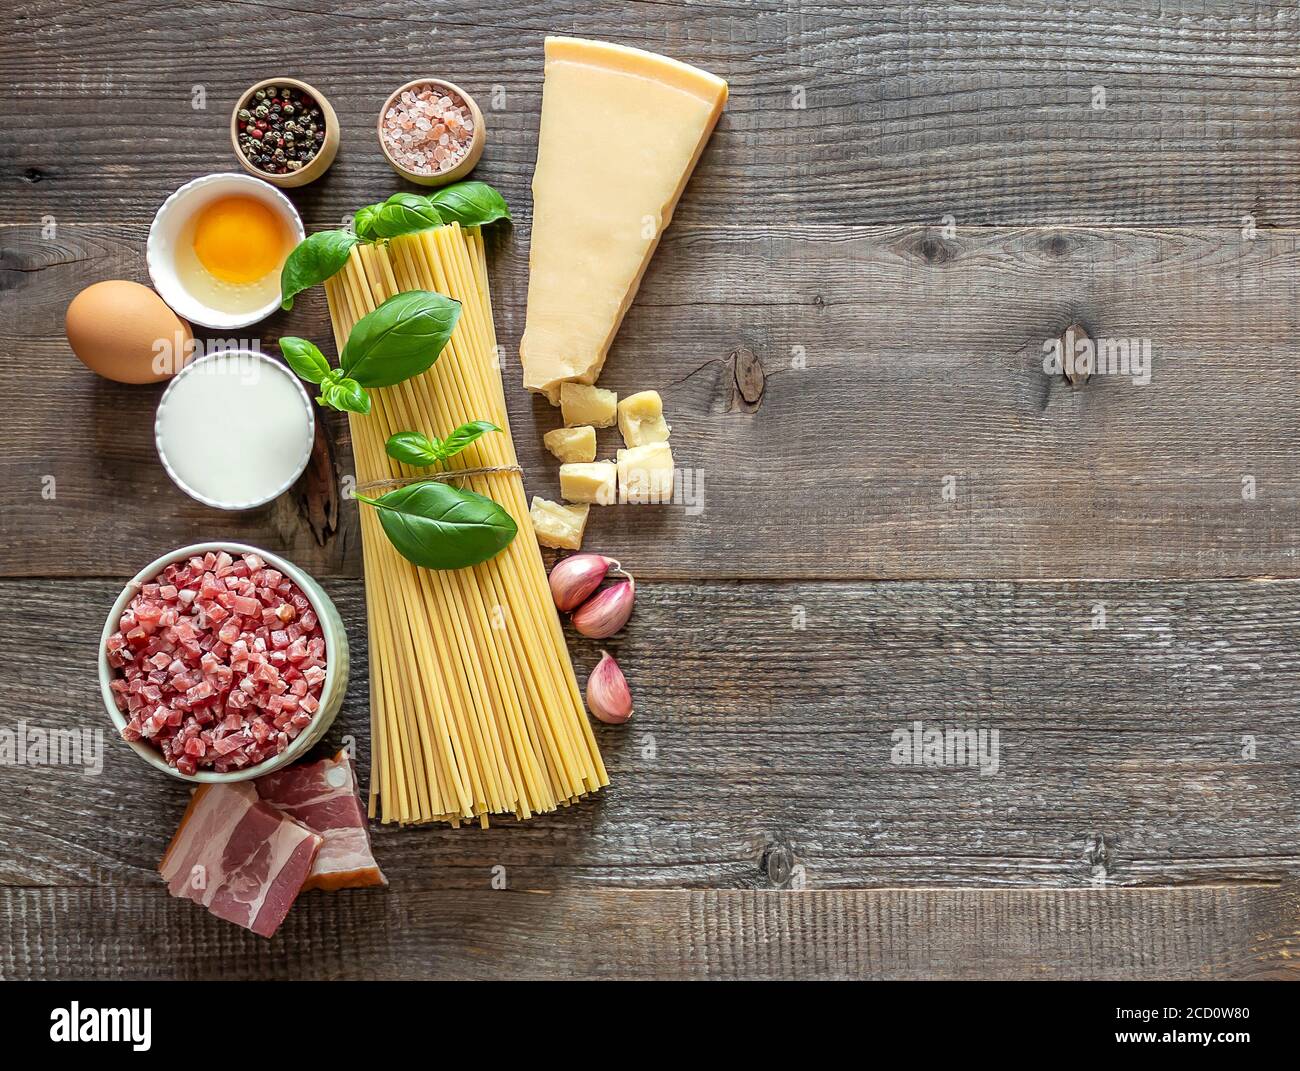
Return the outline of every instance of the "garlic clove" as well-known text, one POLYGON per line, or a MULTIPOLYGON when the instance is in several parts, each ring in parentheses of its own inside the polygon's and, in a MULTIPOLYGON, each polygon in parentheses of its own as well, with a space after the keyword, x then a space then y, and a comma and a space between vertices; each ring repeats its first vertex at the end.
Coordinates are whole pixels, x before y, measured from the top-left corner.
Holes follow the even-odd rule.
POLYGON ((573 624, 580 633, 594 639, 608 638, 623 628, 632 613, 635 599, 635 582, 630 576, 627 581, 613 585, 599 592, 579 607, 572 615, 573 624))
POLYGON ((602 658, 589 676, 586 688, 587 704, 592 714, 600 721, 609 724, 622 724, 631 717, 633 711, 631 694, 626 679, 614 658, 606 651, 602 651, 602 658))
POLYGON ((550 589, 557 608, 565 613, 581 605, 602 582, 611 566, 621 570, 618 562, 602 555, 588 553, 569 556, 556 563, 549 576, 550 589))

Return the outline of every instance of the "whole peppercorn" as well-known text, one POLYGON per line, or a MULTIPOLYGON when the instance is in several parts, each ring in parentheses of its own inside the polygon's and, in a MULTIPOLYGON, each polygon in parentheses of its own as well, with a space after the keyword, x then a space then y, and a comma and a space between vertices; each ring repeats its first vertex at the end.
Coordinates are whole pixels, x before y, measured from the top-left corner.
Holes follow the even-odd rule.
POLYGON ((252 165, 271 174, 283 174, 300 169, 316 156, 325 139, 324 119, 321 109, 313 98, 289 86, 271 85, 255 91, 237 114, 238 148, 252 165))

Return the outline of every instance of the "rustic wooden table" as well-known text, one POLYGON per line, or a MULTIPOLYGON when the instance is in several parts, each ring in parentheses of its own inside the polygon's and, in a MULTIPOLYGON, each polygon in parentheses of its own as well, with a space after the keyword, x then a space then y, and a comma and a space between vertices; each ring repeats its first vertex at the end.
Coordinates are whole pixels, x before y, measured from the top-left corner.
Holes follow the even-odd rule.
MULTIPOLYGON (((704 512, 602 512, 588 542, 631 563, 644 585, 633 627, 613 643, 639 699, 632 723, 599 731, 614 783, 601 797, 557 815, 480 829, 375 829, 390 890, 306 895, 270 943, 168 897, 154 871, 187 795, 105 734, 102 774, 62 766, 0 768, 0 976, 10 978, 751 977, 1295 978, 1300 956, 1300 498, 1296 339, 1300 321, 1300 18, 1293 4, 1208 0, 1099 4, 580 2, 115 3, 91 8, 31 0, 8 7, 0 50, 0 332, 6 380, 0 438, 0 729, 105 726, 94 673, 96 636, 121 582, 155 555, 191 540, 231 537, 283 552, 322 579, 348 619, 358 670, 331 740, 354 733, 369 765, 364 615, 356 506, 337 491, 352 462, 342 423, 329 421, 313 479, 250 518, 220 516, 176 492, 155 460, 150 431, 159 391, 99 380, 74 361, 62 333, 62 312, 77 290, 104 277, 147 280, 142 246, 154 209, 183 181, 233 166, 225 123, 238 90, 265 74, 299 73, 328 92, 343 122, 343 149, 328 176, 293 196, 312 230, 401 186, 377 153, 373 117, 390 88, 421 72, 450 76, 493 105, 480 176, 503 189, 517 217, 491 250, 498 327, 512 355, 522 326, 544 34, 571 33, 656 49, 727 77, 733 96, 613 349, 602 385, 663 390, 679 458, 705 472, 704 512), (1090 338, 1147 340, 1151 381, 1100 374, 1079 385, 1043 371, 1043 345, 1074 324, 1090 338), (892 733, 912 727, 999 730, 998 772, 895 764, 892 733)), ((558 490, 539 437, 554 421, 506 367, 509 404, 530 493, 558 490)), ((319 291, 257 329, 268 347, 282 333, 328 335, 319 291)), ((579 669, 592 666, 596 646, 574 637, 579 669)))

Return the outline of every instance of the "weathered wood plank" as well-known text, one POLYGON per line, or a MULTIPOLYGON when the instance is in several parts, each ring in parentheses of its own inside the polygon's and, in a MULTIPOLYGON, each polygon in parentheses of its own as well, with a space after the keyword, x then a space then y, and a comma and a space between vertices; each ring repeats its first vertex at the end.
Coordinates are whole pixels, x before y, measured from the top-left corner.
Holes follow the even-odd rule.
POLYGON ((444 893, 427 888, 305 894, 271 942, 236 929, 187 903, 138 889, 0 889, 0 979, 105 979, 710 979, 1298 979, 1300 886, 1293 882, 1280 886, 1131 890, 890 890, 819 892, 585 890, 546 894, 515 892, 444 893))
MULTIPOLYGON (((653 386, 665 393, 678 463, 687 469, 695 508, 595 510, 588 544, 618 555, 647 577, 1087 577, 1300 575, 1294 532, 1300 524, 1299 426, 1293 416, 1294 338, 1300 331, 1300 244, 1292 232, 1089 228, 852 228, 804 225, 784 228, 676 227, 664 244, 618 340, 601 383, 624 393, 653 386), (1043 368, 1044 346, 1074 323, 1092 337, 1150 344, 1150 382, 1100 374, 1075 389, 1043 368), (748 399, 737 382, 736 357, 749 360, 748 399)), ((340 536, 319 550, 292 504, 249 517, 217 516, 170 487, 152 445, 152 412, 161 387, 129 388, 100 381, 75 363, 61 334, 61 311, 83 285, 106 274, 142 278, 142 226, 67 226, 50 242, 28 227, 0 227, 0 343, 24 358, 9 365, 12 389, 43 404, 14 410, 0 441, 0 528, 11 547, 0 567, 5 574, 120 574, 157 552, 218 532, 264 543, 327 575, 359 573, 355 504, 342 503, 340 536), (53 502, 40 498, 43 477, 53 475, 61 492, 53 502)), ((525 299, 527 227, 500 235, 494 257, 495 301, 515 435, 530 492, 557 495, 556 462, 542 447, 541 435, 559 422, 555 410, 519 389, 515 357, 525 299)), ((314 293, 257 329, 269 348, 282 330, 327 340, 323 297, 314 293)), ((603 453, 621 444, 613 428, 602 435, 603 453)))
MULTIPOLYGON (((505 866, 513 888, 556 889, 593 886, 732 888, 970 885, 1075 886, 1277 881, 1300 875, 1296 801, 1300 799, 1300 583, 645 584, 630 629, 609 643, 629 676, 638 711, 627 727, 597 727, 614 784, 598 798, 551 816, 489 829, 376 829, 377 856, 398 888, 490 890, 494 866, 505 866), (897 764, 894 731, 924 727, 998 730, 998 771, 897 764)), ((0 813, 22 818, 0 826, 0 885, 140 885, 163 897, 154 870, 185 803, 186 788, 146 768, 107 733, 102 774, 87 777, 79 767, 11 766, 0 780, 0 813)), ((4 651, 2 728, 107 726, 94 680, 93 649, 116 586, 105 581, 17 582, 0 583, 0 651, 4 651)), ((364 611, 357 581, 328 583, 348 624, 358 672, 328 746, 355 734, 368 770, 364 611)), ((582 678, 601 646, 575 637, 573 651, 582 678)))
POLYGON ((241 88, 284 67, 284 54, 308 58, 305 73, 331 97, 345 127, 341 157, 329 178, 299 196, 313 224, 336 219, 393 181, 373 141, 373 119, 387 90, 422 71, 450 76, 494 105, 487 115, 492 142, 481 175, 501 185, 525 213, 535 143, 544 33, 575 33, 660 50, 729 78, 733 98, 680 213, 685 223, 727 218, 760 225, 774 218, 864 224, 956 218, 962 222, 1235 222, 1246 213, 1275 226, 1300 221, 1299 91, 1294 69, 1295 12, 1283 4, 1165 0, 1067 10, 1042 0, 1011 5, 778 3, 604 4, 546 0, 529 5, 481 4, 471 10, 443 0, 295 4, 291 19, 275 4, 189 4, 183 19, 157 1, 114 5, 111 18, 89 19, 52 0, 24 3, 9 16, 0 57, 0 186, 5 192, 0 222, 27 222, 51 212, 64 219, 145 221, 173 188, 200 173, 232 166, 224 117, 241 88), (195 84, 206 92, 206 110, 191 107, 195 84))

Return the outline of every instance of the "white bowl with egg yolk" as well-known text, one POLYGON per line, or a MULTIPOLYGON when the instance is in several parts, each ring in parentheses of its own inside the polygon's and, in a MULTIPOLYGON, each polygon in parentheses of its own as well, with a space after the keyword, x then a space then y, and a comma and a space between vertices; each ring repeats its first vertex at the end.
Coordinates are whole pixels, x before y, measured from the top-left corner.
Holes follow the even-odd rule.
POLYGON ((238 330, 263 320, 280 306, 279 277, 284 258, 306 235, 301 218, 289 199, 274 186, 244 173, 217 173, 198 178, 180 187, 160 206, 149 232, 146 255, 149 273, 156 291, 177 314, 192 322, 215 330, 238 330), (237 273, 234 281, 214 276, 203 267, 195 246, 194 225, 207 208, 221 202, 245 206, 248 220, 236 229, 236 236, 246 247, 222 250, 227 262, 234 256, 237 273), (251 272, 256 274, 255 280, 241 278, 251 272))

